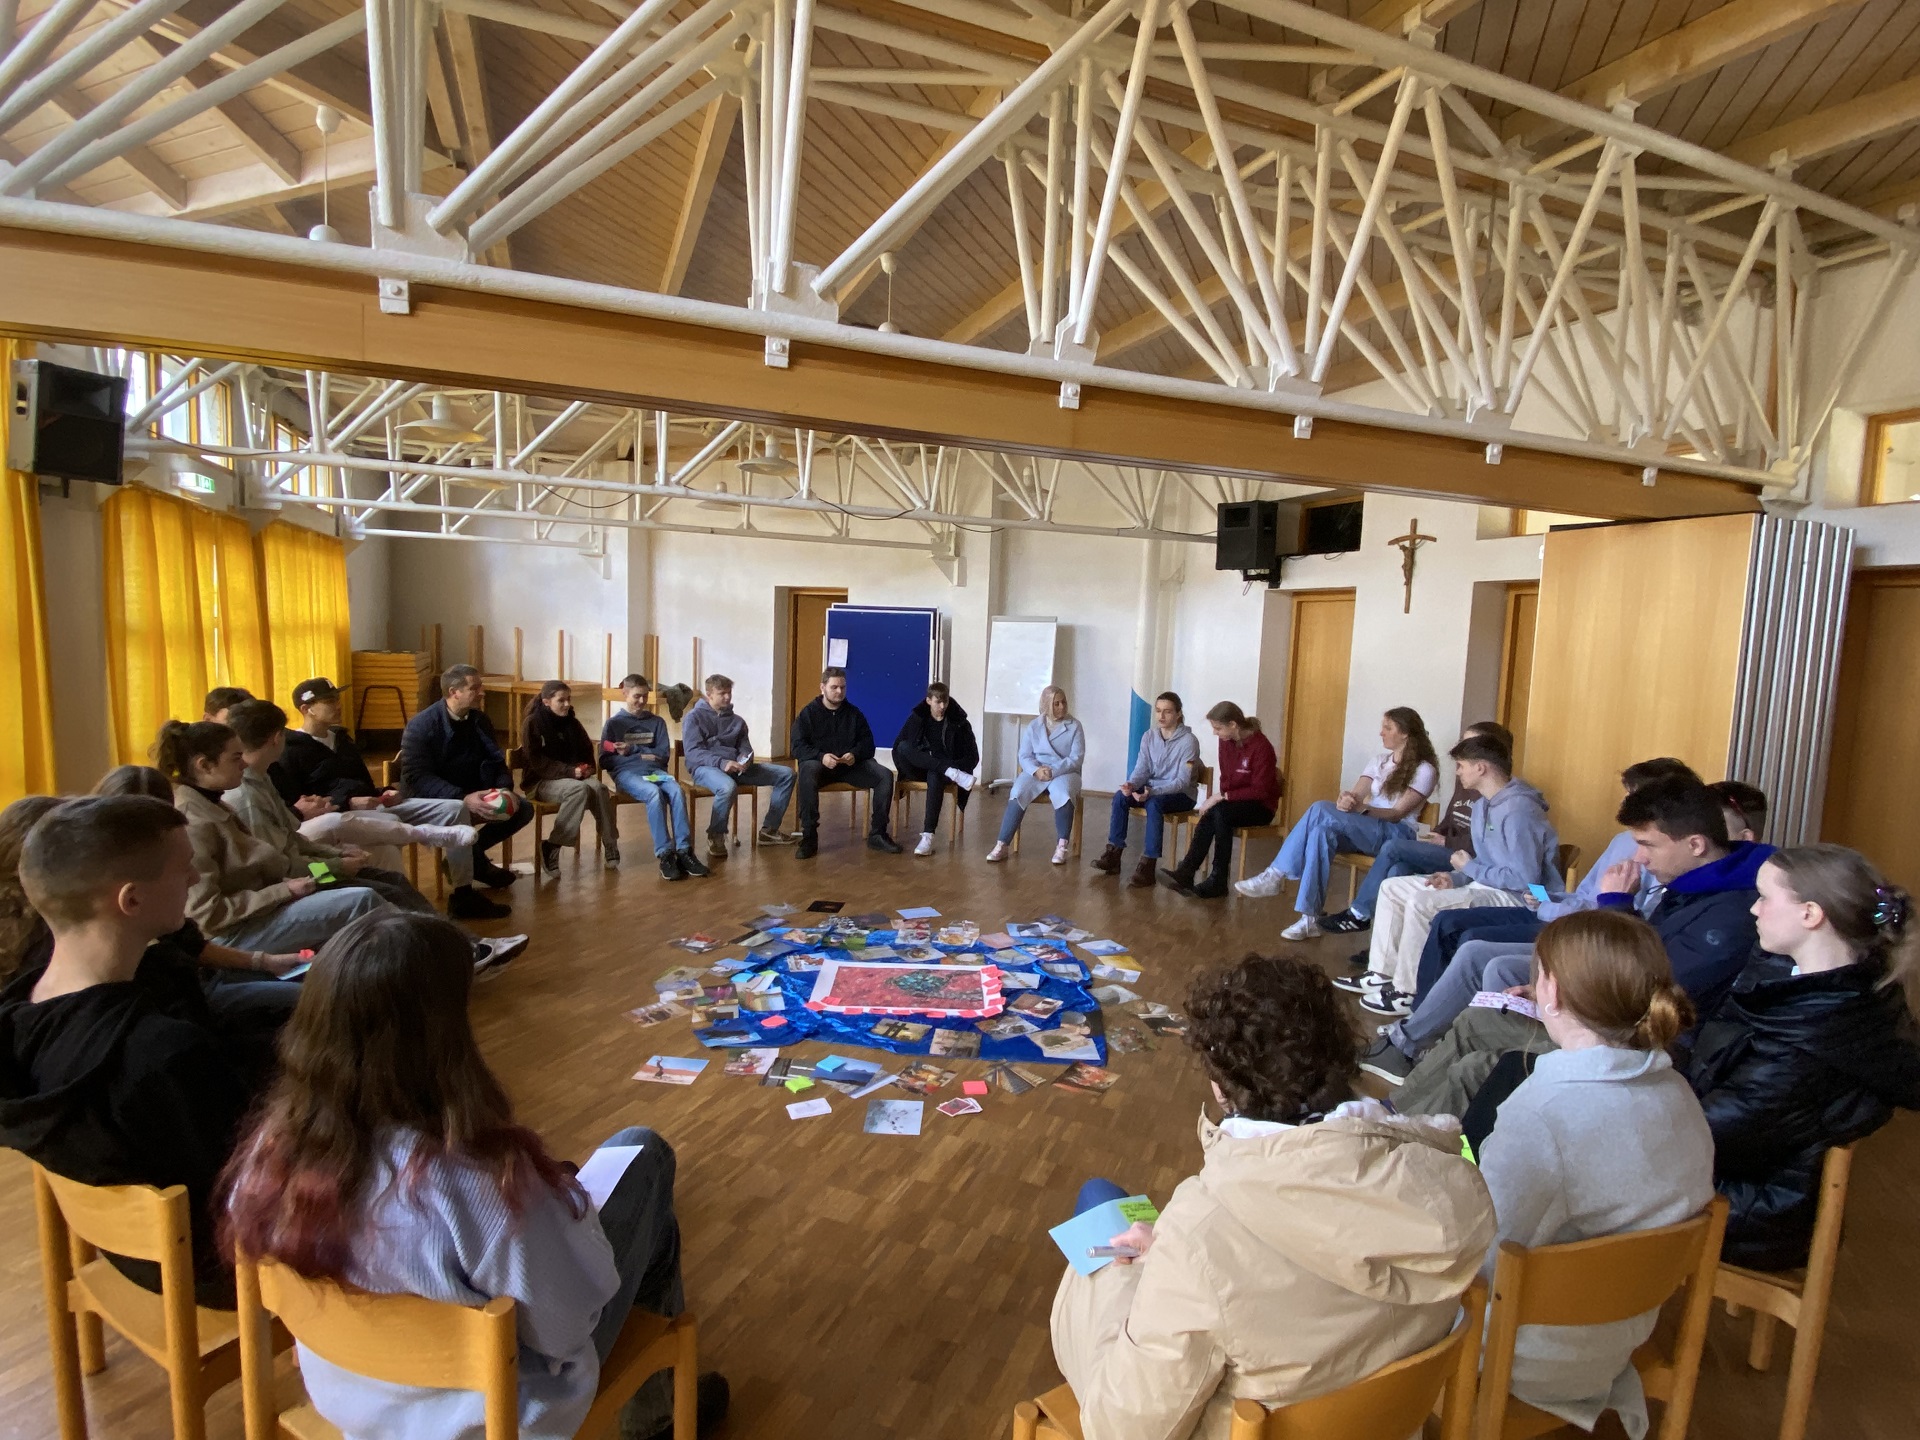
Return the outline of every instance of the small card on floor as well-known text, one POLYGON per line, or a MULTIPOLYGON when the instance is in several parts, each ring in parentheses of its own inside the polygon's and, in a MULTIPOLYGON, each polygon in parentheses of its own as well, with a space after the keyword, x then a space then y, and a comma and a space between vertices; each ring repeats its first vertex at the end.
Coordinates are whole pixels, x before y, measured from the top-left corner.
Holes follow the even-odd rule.
POLYGON ((844 908, 845 901, 826 899, 817 899, 809 904, 806 908, 808 912, 815 913, 836 914, 844 908))
POLYGON ((988 1094, 990 1088, 984 1081, 976 1080, 966 1080, 962 1085, 963 1094, 971 1096, 980 1096, 988 1094))
MULTIPOLYGON (((936 1107, 939 1112, 950 1117, 957 1117, 962 1115, 979 1113, 984 1109, 977 1100, 964 1097, 957 1097, 942 1103, 936 1107)), ((981 1086, 981 1093, 985 1093, 985 1087, 981 1086)))
POLYGON ((664 1056, 652 1056, 633 1079, 675 1085, 691 1085, 711 1061, 707 1059, 664 1056))
POLYGON ((917 920, 939 918, 941 913, 938 909, 931 907, 903 907, 896 912, 902 920, 917 920))
POLYGON ((786 1109, 791 1118, 797 1119, 828 1115, 832 1111, 828 1099, 820 1098, 787 1104, 786 1109))

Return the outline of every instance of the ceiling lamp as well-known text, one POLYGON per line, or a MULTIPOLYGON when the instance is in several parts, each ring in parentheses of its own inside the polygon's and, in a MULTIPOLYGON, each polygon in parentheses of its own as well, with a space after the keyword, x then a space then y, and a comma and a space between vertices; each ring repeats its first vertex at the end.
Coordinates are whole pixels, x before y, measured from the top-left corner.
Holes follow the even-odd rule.
POLYGON ((445 394, 434 394, 430 402, 430 412, 427 417, 403 422, 395 428, 402 438, 437 445, 479 444, 484 442, 487 437, 458 420, 453 412, 450 400, 445 394))
POLYGON ((715 490, 708 493, 711 497, 700 500, 695 507, 704 510, 719 511, 731 513, 744 501, 742 497, 735 497, 731 495, 724 481, 717 483, 715 490))
POLYGON ((750 456, 739 463, 737 468, 744 474, 784 477, 793 477, 798 475, 798 465, 782 456, 776 435, 770 432, 764 435, 762 453, 756 456, 750 456))

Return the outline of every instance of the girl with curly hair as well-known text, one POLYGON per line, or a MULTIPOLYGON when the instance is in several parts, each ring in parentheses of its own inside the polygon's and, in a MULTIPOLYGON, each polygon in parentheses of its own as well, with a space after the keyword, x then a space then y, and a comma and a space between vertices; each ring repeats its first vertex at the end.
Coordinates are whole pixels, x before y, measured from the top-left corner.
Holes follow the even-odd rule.
MULTIPOLYGON (((1274 1406, 1334 1390, 1443 1338, 1495 1232, 1494 1210, 1478 1170, 1460 1155, 1455 1130, 1390 1116, 1377 1105, 1345 1106, 1357 1069, 1355 1039, 1341 999, 1321 970, 1293 957, 1249 955, 1237 964, 1199 976, 1188 998, 1189 1032, 1223 1119, 1200 1118, 1201 1170, 1178 1187, 1156 1222, 1134 1226, 1113 1241, 1137 1256, 1082 1277, 1069 1267, 1056 1296, 1051 1322, 1056 1359, 1079 1400, 1085 1432, 1109 1440, 1226 1440, 1238 1398, 1274 1406)), ((1097 1179, 1081 1190, 1081 1211, 1128 1193, 1097 1179)))

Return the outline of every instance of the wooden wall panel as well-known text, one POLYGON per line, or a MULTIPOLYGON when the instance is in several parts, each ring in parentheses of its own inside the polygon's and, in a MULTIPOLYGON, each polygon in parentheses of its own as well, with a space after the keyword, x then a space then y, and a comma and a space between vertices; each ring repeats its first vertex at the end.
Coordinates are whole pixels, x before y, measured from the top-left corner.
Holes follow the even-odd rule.
POLYGON ((1354 590, 1299 592, 1294 595, 1282 772, 1284 778, 1283 821, 1291 825, 1315 800, 1331 800, 1350 778, 1341 773, 1355 605, 1354 590))
POLYGON ((1861 850, 1895 882, 1911 890, 1920 890, 1920 832, 1912 822, 1920 796, 1920 731, 1910 720, 1920 709, 1920 570, 1864 570, 1853 578, 1845 629, 1822 838, 1861 850))
POLYGON ((1546 537, 1527 716, 1527 777, 1546 794, 1561 839, 1596 857, 1617 828, 1618 772, 1635 760, 1674 754, 1709 780, 1721 779, 1728 751, 1754 520, 1749 517, 1723 516, 1549 533, 1546 537))

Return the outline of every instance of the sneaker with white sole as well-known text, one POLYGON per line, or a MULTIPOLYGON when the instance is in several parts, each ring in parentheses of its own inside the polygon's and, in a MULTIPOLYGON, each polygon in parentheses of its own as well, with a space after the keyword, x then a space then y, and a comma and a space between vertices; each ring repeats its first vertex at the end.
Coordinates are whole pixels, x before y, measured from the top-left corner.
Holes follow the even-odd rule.
POLYGON ((1414 1007, 1412 996, 1399 991, 1389 984, 1361 996, 1360 1004, 1362 1008, 1373 1014, 1401 1017, 1410 1015, 1414 1007))
POLYGON ((1248 879, 1236 882, 1233 888, 1237 894, 1250 898, 1268 898, 1278 895, 1284 886, 1286 878, 1271 870, 1263 871, 1248 879))
POLYGON ((1066 864, 1070 856, 1070 842, 1066 840, 1059 840, 1056 845, 1050 862, 1056 866, 1066 864))
POLYGON ((1323 934, 1316 916, 1302 914, 1282 932, 1281 938, 1290 941, 1301 941, 1318 937, 1323 934))
POLYGON ((465 825, 443 826, 426 825, 417 827, 428 844, 444 848, 470 848, 477 842, 478 832, 476 827, 465 825))
POLYGON ((931 856, 934 852, 934 837, 931 833, 923 832, 920 836, 913 852, 914 856, 931 856))
POLYGON ((1349 993, 1360 995, 1372 994, 1386 987, 1390 978, 1374 971, 1366 971, 1356 975, 1335 976, 1332 982, 1336 989, 1349 993))
POLYGON ((998 863, 1004 861, 1010 853, 1010 846, 1005 842, 996 842, 985 857, 988 863, 998 863))
POLYGON ((1404 1083, 1415 1063, 1383 1034, 1360 1056, 1360 1069, 1396 1087, 1404 1083))

